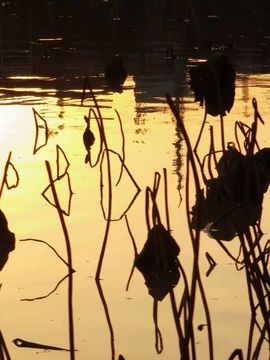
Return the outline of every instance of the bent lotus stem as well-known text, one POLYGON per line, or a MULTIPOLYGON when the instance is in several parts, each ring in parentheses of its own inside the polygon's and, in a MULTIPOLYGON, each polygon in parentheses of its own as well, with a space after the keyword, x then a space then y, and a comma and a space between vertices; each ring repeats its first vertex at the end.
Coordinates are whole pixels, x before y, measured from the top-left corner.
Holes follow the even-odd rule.
POLYGON ((75 354, 74 335, 73 312, 73 300, 72 296, 73 290, 73 276, 72 261, 72 257, 71 246, 69 237, 63 214, 54 184, 54 182, 50 166, 49 161, 45 161, 51 188, 54 200, 59 217, 64 235, 66 244, 67 255, 68 263, 69 274, 68 281, 68 307, 69 327, 69 331, 70 353, 70 359, 75 360, 75 354))

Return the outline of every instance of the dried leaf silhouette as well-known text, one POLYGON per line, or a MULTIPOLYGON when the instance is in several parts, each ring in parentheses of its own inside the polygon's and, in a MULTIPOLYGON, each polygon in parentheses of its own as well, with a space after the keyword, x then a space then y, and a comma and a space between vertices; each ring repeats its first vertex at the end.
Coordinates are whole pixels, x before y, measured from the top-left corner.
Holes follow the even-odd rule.
POLYGON ((174 239, 161 223, 152 227, 148 234, 147 240, 142 250, 135 259, 135 265, 143 275, 150 294, 155 299, 161 301, 179 281, 180 275, 177 256, 179 255, 180 249, 178 245, 174 239))
MULTIPOLYGON (((71 186, 71 182, 70 177, 68 170, 70 164, 65 153, 61 147, 58 144, 56 147, 57 157, 56 155, 57 173, 57 177, 53 180, 54 186, 58 188, 58 195, 61 199, 59 200, 61 205, 61 210, 65 215, 69 216, 71 207, 71 201, 73 193, 71 186)), ((42 193, 42 195, 48 203, 49 203, 56 208, 55 202, 54 204, 53 197, 51 191, 51 185, 49 184, 42 193)))
POLYGON ((64 151, 59 145, 56 146, 57 156, 56 162, 57 164, 57 178, 59 178, 67 173, 70 164, 64 151))
POLYGON ((206 254, 205 254, 210 266, 206 273, 207 278, 213 270, 214 268, 217 264, 210 254, 207 251, 206 254))
POLYGON ((19 182, 19 176, 18 172, 15 167, 10 161, 12 153, 11 151, 8 156, 8 158, 5 165, 3 177, 2 176, 2 181, 0 191, 0 199, 4 188, 4 185, 6 185, 8 189, 9 190, 18 186, 19 182), (13 182, 12 184, 9 183, 8 178, 8 177, 12 178, 13 182))
POLYGON ((67 351, 71 351, 69 350, 64 348, 48 345, 31 342, 23 340, 19 338, 17 338, 13 340, 13 342, 16 346, 20 347, 31 348, 47 350, 56 350, 67 351))
MULTIPOLYGON (((119 220, 126 214, 133 204, 141 190, 130 172, 128 168, 123 161, 123 160, 119 154, 112 150, 104 150, 102 156, 100 164, 100 172, 101 174, 100 179, 101 205, 104 217, 107 221, 107 214, 105 213, 104 202, 104 194, 107 188, 104 184, 104 178, 103 171, 107 176, 107 172, 103 170, 105 156, 106 152, 108 155, 113 154, 121 169, 120 171, 121 177, 118 176, 118 180, 113 183, 117 184, 112 188, 112 192, 114 193, 117 191, 121 192, 121 186, 125 183, 125 187, 127 183, 129 184, 128 188, 129 194, 125 200, 125 204, 123 204, 123 209, 118 211, 120 215, 110 219, 111 221, 115 221, 119 220), (132 194, 132 185, 134 189, 133 196, 132 194)), ((117 198, 113 193, 112 199, 117 198)))
MULTIPOLYGON (((71 206, 71 203, 73 192, 71 188, 71 182, 69 173, 65 173, 59 177, 54 180, 54 185, 58 190, 58 196, 63 200, 59 200, 61 204, 61 212, 68 216, 70 215, 71 206)), ((42 195, 48 203, 50 203, 52 206, 57 207, 56 206, 52 199, 53 197, 51 191, 51 186, 50 184, 43 190, 42 195)))
POLYGON ((33 154, 36 154, 38 150, 47 145, 49 135, 49 131, 46 120, 33 108, 32 108, 34 116, 35 125, 36 129, 35 141, 33 150, 33 154), (44 139, 42 144, 38 145, 39 139, 41 136, 41 129, 43 129, 43 135, 44 139))

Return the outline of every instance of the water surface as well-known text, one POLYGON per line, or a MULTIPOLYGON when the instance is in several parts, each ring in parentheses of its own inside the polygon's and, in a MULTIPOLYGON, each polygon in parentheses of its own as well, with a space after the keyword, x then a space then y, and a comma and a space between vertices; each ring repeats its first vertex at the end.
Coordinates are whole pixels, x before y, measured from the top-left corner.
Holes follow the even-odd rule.
MULTIPOLYGON (((186 213, 186 175, 187 151, 185 142, 165 98, 165 92, 178 101, 180 112, 193 147, 204 117, 204 109, 194 102, 189 85, 188 68, 197 64, 200 58, 195 51, 192 58, 179 50, 179 59, 169 65, 164 57, 165 44, 160 44, 157 48, 145 53, 143 59, 139 54, 125 53, 128 75, 121 94, 112 92, 104 80, 104 65, 107 59, 103 54, 98 53, 70 60, 65 66, 64 74, 33 74, 28 64, 19 69, 6 66, 0 89, 1 177, 11 151, 10 161, 18 172, 19 182, 17 187, 9 190, 5 185, 1 197, 1 207, 8 221, 9 229, 16 234, 16 245, 1 273, 1 330, 11 359, 70 359, 70 352, 14 346, 13 340, 19 338, 26 341, 69 349, 70 343, 70 319, 68 311, 68 297, 70 285, 67 266, 48 245, 52 246, 66 261, 67 257, 65 239, 57 210, 41 194, 50 183, 45 161, 49 162, 54 179, 61 178, 55 184, 62 208, 68 213, 64 218, 70 241, 74 272, 72 276, 73 286, 72 291, 75 359, 117 359, 120 353, 128 360, 149 359, 180 359, 179 340, 169 294, 158 305, 158 325, 160 337, 155 337, 155 323, 153 313, 153 299, 149 294, 141 273, 136 268, 127 291, 126 287, 134 259, 134 249, 127 222, 140 252, 148 236, 145 209, 146 187, 152 188, 156 171, 161 175, 157 199, 162 223, 166 225, 164 169, 167 175, 169 213, 171 234, 181 248, 179 260, 187 276, 187 282, 191 285, 193 254, 186 213), (105 252, 98 285, 95 280, 100 254, 108 223, 103 217, 108 214, 108 184, 106 152, 93 169, 84 162, 86 153, 82 139, 85 126, 84 117, 94 105, 90 91, 81 105, 84 78, 89 78, 101 112, 111 160, 112 180, 112 215, 105 252), (47 144, 33 154, 36 132, 33 109, 47 122, 49 136, 47 144), (121 162, 117 154, 123 157, 125 165, 120 183, 115 187, 121 171, 121 162), (116 111, 120 114, 123 126, 124 142, 116 111), (67 172, 71 178, 69 190, 67 172), (67 170, 66 158, 70 164, 67 170)), ((235 349, 241 349, 247 359, 251 319, 250 299, 244 267, 240 271, 221 245, 202 231, 200 239, 199 263, 202 282, 211 318, 214 359, 228 359, 235 349), (217 264, 208 277, 209 264, 205 252, 210 254, 217 264)), ((235 121, 242 121, 250 126, 254 116, 252 100, 255 96, 264 125, 259 124, 257 137, 261 147, 269 147, 269 117, 270 110, 269 63, 256 51, 251 49, 245 53, 239 51, 234 58, 237 73, 235 103, 231 111, 225 118, 226 141, 235 141, 234 127, 235 121)), ((197 289, 193 326, 197 359, 210 359, 205 310, 200 293, 197 289)), ((209 126, 213 125, 216 150, 221 148, 219 118, 209 116, 198 151, 202 157, 209 152, 209 126)), ((268 191, 264 197, 261 225, 263 231, 262 248, 268 240, 270 199, 268 191)), ((182 274, 174 292, 176 307, 180 305, 184 289, 184 280, 182 274)), ((95 120, 92 127, 96 140, 92 148, 93 161, 97 157, 100 141, 95 120)), ((224 245, 235 257, 238 253, 240 241, 237 237, 224 245)), ((267 359, 269 354, 269 342, 264 338, 259 359, 267 359)), ((39 119, 39 145, 43 144, 45 122, 39 119)), ((189 180, 190 204, 195 202, 193 177, 189 180)), ((17 181, 10 165, 7 179, 10 186, 17 181)), ((255 325, 253 351, 260 333, 255 325)), ((52 192, 47 191, 47 198, 53 202, 52 192)), ((263 320, 258 313, 259 326, 263 327, 263 320)))

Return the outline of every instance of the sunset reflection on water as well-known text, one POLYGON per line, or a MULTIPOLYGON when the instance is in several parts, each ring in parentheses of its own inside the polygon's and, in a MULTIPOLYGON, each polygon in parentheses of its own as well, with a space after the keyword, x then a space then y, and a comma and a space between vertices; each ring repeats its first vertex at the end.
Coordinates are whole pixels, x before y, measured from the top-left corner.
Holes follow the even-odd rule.
MULTIPOLYGON (((94 280, 106 226, 101 207, 101 188, 104 193, 104 207, 108 202, 107 164, 91 167, 85 163, 85 150, 82 138, 85 127, 84 119, 94 102, 89 93, 81 106, 83 78, 77 79, 75 86, 68 88, 69 81, 58 82, 58 87, 52 87, 55 79, 31 77, 12 77, 12 88, 4 84, 0 89, 1 110, 0 115, 1 175, 10 150, 12 163, 18 172, 20 180, 17 188, 9 190, 5 186, 1 199, 1 208, 7 217, 10 230, 16 234, 16 249, 9 254, 9 259, 1 274, 1 329, 12 359, 68 359, 69 353, 16 347, 11 341, 19 337, 32 342, 69 348, 67 305, 68 283, 66 279, 53 291, 58 283, 67 275, 68 268, 45 243, 32 241, 36 239, 46 241, 66 260, 65 240, 56 210, 41 195, 49 183, 45 160, 49 161, 54 178, 57 174, 56 151, 59 145, 68 159, 72 192, 70 216, 65 216, 72 249, 73 266, 76 271, 73 275, 73 310, 76 359, 118 359, 118 354, 123 354, 126 360, 149 359, 179 360, 179 345, 169 297, 158 305, 158 324, 163 340, 163 352, 157 354, 153 313, 153 303, 140 273, 135 269, 128 291, 125 290, 134 259, 134 248, 124 217, 111 223, 100 278, 105 304, 101 293, 94 280), (33 108, 46 120, 49 130, 48 143, 34 155, 33 149, 36 132, 33 113, 33 108), (29 86, 30 81, 40 81, 39 86, 29 86), (23 85, 15 85, 18 80, 23 80, 23 85), (101 184, 100 175, 103 170, 104 179, 101 184), (50 87, 44 86, 49 81, 50 87)), ((153 186, 155 172, 163 173, 163 169, 167 169, 168 185, 168 198, 171 233, 181 248, 179 260, 191 281, 193 256, 185 209, 186 146, 165 98, 165 92, 178 99, 180 112, 192 144, 194 145, 203 119, 204 111, 194 100, 189 88, 186 65, 180 60, 178 72, 164 70, 164 74, 153 73, 149 76, 143 72, 128 76, 121 93, 110 92, 101 76, 93 81, 93 89, 102 115, 108 148, 116 153, 111 154, 113 178, 113 215, 118 219, 125 211, 139 253, 147 238, 147 227, 145 215, 145 188, 153 186), (120 188, 116 186, 121 168, 117 153, 123 158, 123 143, 126 167, 120 188), (128 205, 134 196, 134 185, 130 181, 131 174, 141 190, 129 209, 128 205), (117 110, 122 121, 124 141, 121 129, 115 110, 117 110)), ((214 351, 217 359, 228 359, 234 349, 242 349, 246 354, 251 316, 244 269, 238 272, 232 261, 215 240, 201 232, 200 263, 201 275, 212 320, 214 351), (205 252, 209 252, 217 264, 209 277, 205 275, 209 267, 205 252)), ((258 140, 262 147, 269 147, 269 74, 237 73, 235 104, 225 119, 226 141, 234 141, 234 121, 243 121, 251 125, 253 118, 252 98, 256 97, 265 125, 258 125, 258 140)), ((207 359, 209 355, 206 327, 197 328, 206 322, 201 298, 197 296, 193 321, 198 359, 207 359)), ((202 157, 209 152, 209 126, 213 124, 216 150, 221 148, 219 119, 209 116, 198 152, 202 157)), ((270 228, 267 219, 269 215, 269 193, 266 193, 262 220, 263 240, 265 245, 270 228)), ((157 198, 162 222, 165 223, 164 180, 162 175, 157 198)), ((97 123, 91 123, 97 141, 93 146, 93 159, 98 157, 99 133, 97 123)), ((183 275, 174 291, 178 307, 184 287, 183 275)), ((237 255, 239 248, 238 238, 225 244, 232 253, 237 255)), ((60 200, 67 201, 66 186, 57 188, 60 200)), ((265 340, 260 359, 267 359, 269 345, 265 340)), ((194 186, 191 178, 190 183, 190 205, 195 203, 194 186)), ((159 63, 153 65, 159 72, 161 67, 159 63)))

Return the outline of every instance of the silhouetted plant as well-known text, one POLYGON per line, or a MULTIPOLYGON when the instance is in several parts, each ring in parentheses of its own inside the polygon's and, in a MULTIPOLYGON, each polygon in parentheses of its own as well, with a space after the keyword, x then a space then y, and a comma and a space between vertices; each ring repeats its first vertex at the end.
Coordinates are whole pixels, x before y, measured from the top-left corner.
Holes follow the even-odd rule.
MULTIPOLYGON (((70 176, 68 172, 69 165, 70 165, 68 160, 62 148, 61 148, 58 144, 56 148, 57 152, 57 156, 56 160, 57 168, 57 174, 55 179, 53 180, 55 185, 59 182, 64 182, 64 180, 67 184, 68 192, 68 204, 67 209, 64 209, 62 205, 61 206, 61 210, 64 214, 68 216, 70 215, 71 207, 71 201, 73 193, 71 186, 71 181, 70 176), (63 158, 65 162, 65 165, 63 171, 60 171, 60 159, 63 158)), ((48 203, 55 207, 56 207, 56 204, 50 200, 48 196, 47 197, 48 190, 52 190, 51 184, 50 184, 43 190, 42 195, 48 203)))
POLYGON ((12 165, 11 158, 12 152, 10 152, 8 156, 8 158, 6 162, 2 179, 2 181, 0 189, 0 200, 1 198, 2 194, 5 184, 9 190, 18 186, 20 178, 18 172, 13 164, 12 165), (8 179, 8 177, 10 169, 14 172, 16 180, 14 184, 9 184, 8 179))
POLYGON ((0 212, 0 270, 1 272, 5 265, 8 260, 10 252, 15 250, 15 234, 9 230, 8 225, 8 223, 5 215, 1 209, 0 212))
MULTIPOLYGON (((269 252, 267 244, 263 249, 260 243, 263 235, 260 225, 263 197, 268 188, 270 175, 270 148, 260 148, 256 138, 258 122, 264 123, 259 113, 256 99, 252 99, 254 111, 254 120, 251 127, 237 121, 235 128, 236 140, 239 151, 233 142, 229 142, 226 151, 215 151, 212 128, 210 128, 210 150, 201 163, 201 161, 196 153, 195 155, 202 173, 202 178, 206 187, 206 196, 201 188, 197 186, 196 203, 191 212, 192 218, 191 226, 197 231, 205 227, 210 235, 215 238, 230 257, 235 260, 235 264, 238 270, 245 270, 251 311, 251 317, 247 358, 258 358, 263 342, 270 338, 269 315, 269 272, 266 260, 269 252), (235 259, 220 240, 230 240, 237 235, 240 246, 239 254, 235 259), (241 131, 244 138, 243 142, 245 154, 242 154, 237 129, 241 131), (260 334, 256 344, 254 342, 255 326, 260 334), (214 164, 218 177, 214 176, 212 164, 214 164), (205 174, 206 164, 209 177, 208 179, 205 174), (222 154, 221 159, 217 159, 218 153, 222 154), (262 327, 259 319, 263 320, 262 327)), ((241 350, 237 349, 232 354, 230 359, 237 357, 243 358, 241 350)), ((174 111, 175 117, 179 115, 174 111)), ((187 209, 188 215, 191 210, 187 209)))
POLYGON ((23 348, 30 348, 47 350, 66 351, 71 351, 71 350, 59 347, 48 345, 32 342, 28 341, 18 338, 17 338, 13 340, 13 343, 17 346, 23 348))
POLYGON ((70 355, 70 360, 75 360, 74 332, 73 317, 73 273, 74 271, 72 267, 72 254, 70 241, 67 228, 65 222, 62 209, 59 201, 55 187, 50 165, 48 161, 45 161, 49 179, 49 184, 51 188, 55 206, 57 210, 61 224, 65 240, 67 252, 67 259, 69 272, 68 275, 68 307, 69 329, 70 355))
POLYGON ((84 132, 83 135, 83 140, 85 148, 87 152, 87 153, 85 157, 85 163, 90 162, 90 154, 91 148, 95 141, 95 137, 93 133, 90 128, 90 117, 84 116, 84 119, 86 123, 86 127, 84 132))
POLYGON ((113 326, 110 315, 108 306, 103 291, 100 281, 101 280, 97 278, 96 281, 96 285, 98 290, 99 296, 101 300, 105 315, 109 330, 110 334, 110 341, 112 360, 116 359, 115 358, 115 346, 114 331, 113 326))
MULTIPOLYGON (((183 294, 180 309, 184 309, 187 313, 185 317, 184 330, 180 344, 181 355, 183 359, 190 359, 190 350, 193 359, 196 359, 196 351, 193 324, 193 319, 195 308, 196 289, 199 288, 205 313, 207 326, 209 351, 209 356, 210 360, 214 360, 213 343, 213 338, 210 314, 205 293, 204 290, 199 268, 199 257, 200 235, 200 229, 195 228, 195 234, 192 230, 189 197, 190 168, 192 169, 192 173, 195 186, 195 193, 197 198, 201 192, 200 182, 195 160, 195 155, 192 148, 189 137, 182 120, 169 94, 166 94, 167 102, 180 128, 186 143, 187 150, 186 181, 186 211, 189 229, 193 250, 193 266, 190 290, 188 285, 186 282, 185 290, 183 294)), ((202 210, 199 203, 198 214, 198 221, 201 222, 202 210)))
POLYGON ((219 115, 224 116, 226 112, 230 112, 234 102, 235 88, 235 71, 233 66, 225 55, 209 58, 206 62, 190 69, 189 73, 191 82, 191 88, 194 92, 195 101, 200 103, 201 106, 205 105, 206 113, 215 116, 219 115))
POLYGON ((1 330, 0 331, 0 358, 4 360, 11 360, 11 358, 7 347, 1 330))
POLYGON ((136 255, 134 264, 143 275, 150 294, 152 295, 155 300, 161 301, 179 281, 180 276, 177 256, 179 256, 180 248, 173 237, 170 234, 169 230, 166 230, 161 221, 156 200, 160 179, 160 175, 156 173, 152 191, 148 186, 146 189, 146 220, 148 232, 148 236, 143 248, 140 253, 136 255), (152 201, 152 226, 150 225, 149 214, 149 197, 152 201))
POLYGON ((54 247, 45 241, 43 240, 31 238, 27 238, 25 239, 21 239, 19 240, 23 242, 30 241, 31 241, 44 244, 48 246, 56 255, 66 266, 69 266, 68 262, 58 253, 54 247))
MULTIPOLYGON (((98 125, 100 140, 100 149, 95 165, 96 165, 100 159, 100 171, 101 175, 100 180, 101 205, 104 218, 106 221, 106 227, 103 242, 97 267, 96 274, 96 279, 98 279, 100 275, 104 256, 109 234, 110 225, 111 221, 121 219, 126 213, 132 205, 139 193, 140 189, 124 162, 125 157, 124 146, 124 135, 121 118, 118 112, 116 110, 117 117, 119 122, 122 139, 122 151, 123 157, 111 149, 109 148, 104 127, 104 122, 99 105, 97 101, 89 80, 85 78, 83 86, 83 89, 81 101, 82 106, 86 95, 86 90, 89 90, 91 98, 94 103, 94 109, 90 108, 88 118, 90 119, 92 112, 98 125), (127 207, 119 218, 113 220, 112 214, 113 188, 110 153, 111 154, 117 155, 121 164, 121 168, 119 176, 115 186, 119 185, 124 169, 131 180, 134 185, 135 185, 136 191, 134 196, 127 207), (104 160, 106 162, 107 170, 106 174, 108 182, 108 194, 107 198, 108 202, 106 211, 103 205, 103 172, 102 168, 104 160)), ((90 166, 93 166, 91 161, 90 152, 89 154, 89 162, 90 166)))
POLYGON ((117 54, 112 57, 112 58, 110 62, 107 66, 105 70, 105 79, 112 90, 114 92, 122 93, 122 87, 127 77, 127 73, 126 69, 124 65, 122 56, 121 56, 117 54))
POLYGON ((47 122, 44 117, 43 117, 33 108, 32 107, 34 118, 36 131, 35 136, 34 148, 33 149, 33 154, 35 154, 43 147, 47 145, 49 134, 49 129, 47 123, 47 122), (44 135, 44 143, 40 145, 38 145, 38 141, 40 136, 40 129, 43 128, 45 132, 44 135), (40 121, 41 123, 41 124, 39 123, 40 121))

